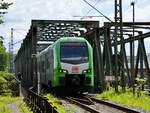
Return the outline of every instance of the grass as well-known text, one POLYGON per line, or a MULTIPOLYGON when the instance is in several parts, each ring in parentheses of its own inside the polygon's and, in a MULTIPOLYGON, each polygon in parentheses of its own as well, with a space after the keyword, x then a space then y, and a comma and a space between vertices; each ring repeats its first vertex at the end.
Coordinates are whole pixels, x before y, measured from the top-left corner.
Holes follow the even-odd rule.
POLYGON ((105 92, 101 94, 97 94, 96 97, 102 99, 106 99, 110 101, 119 103, 126 106, 133 106, 137 108, 142 108, 142 109, 150 111, 150 104, 149 106, 150 102, 150 96, 144 95, 146 94, 141 93, 141 96, 139 97, 138 98, 136 93, 136 95, 132 95, 134 94, 130 91, 125 92, 127 93, 117 93, 119 94, 115 93, 115 91, 113 90, 109 90, 111 91, 105 91, 105 92))
POLYGON ((25 102, 21 102, 23 103, 19 104, 19 109, 21 112, 22 113, 32 113, 34 112, 30 111, 30 109, 25 102))
POLYGON ((63 113, 68 113, 66 109, 61 106, 62 102, 58 99, 52 95, 51 94, 47 94, 46 96, 49 100, 50 103, 52 103, 52 105, 56 107, 58 111, 58 112, 63 113))
POLYGON ((15 102, 19 100, 19 97, 3 96, 0 95, 0 113, 10 113, 10 111, 8 107, 7 106, 7 105, 15 102))

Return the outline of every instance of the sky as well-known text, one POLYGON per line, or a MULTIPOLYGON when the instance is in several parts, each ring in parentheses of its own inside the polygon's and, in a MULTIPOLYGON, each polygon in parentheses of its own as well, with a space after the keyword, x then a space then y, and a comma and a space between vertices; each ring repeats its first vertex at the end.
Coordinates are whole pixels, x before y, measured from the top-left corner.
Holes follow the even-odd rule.
MULTIPOLYGON (((4 44, 8 52, 8 43, 10 42, 11 28, 15 29, 14 30, 13 34, 14 38, 14 43, 23 39, 24 39, 29 29, 31 24, 31 20, 35 19, 52 20, 78 20, 82 19, 73 16, 85 16, 90 15, 97 16, 101 16, 98 12, 93 9, 93 10, 90 9, 92 8, 88 5, 82 0, 4 0, 7 2, 13 2, 13 5, 6 11, 8 12, 2 19, 4 20, 4 24, 0 24, 0 36, 4 36, 4 44), (88 11, 91 10, 90 12, 88 11), (89 12, 88 14, 86 13, 89 12)), ((136 3, 135 8, 135 15, 136 21, 140 22, 141 21, 148 22, 150 18, 150 0, 135 0, 136 3)), ((90 4, 95 5, 98 1, 98 3, 95 7, 103 13, 114 21, 114 0, 87 0, 90 4)), ((130 4, 132 0, 122 0, 123 2, 123 21, 132 21, 132 8, 130 4)), ((104 18, 98 17, 97 18, 93 18, 89 19, 90 18, 85 18, 82 20, 96 20, 100 21, 100 26, 103 26, 103 22, 108 21, 104 18)), ((19 46, 20 48, 20 43, 14 45, 14 52, 17 53, 19 46)), ((146 47, 150 49, 150 40, 146 39, 146 47)))

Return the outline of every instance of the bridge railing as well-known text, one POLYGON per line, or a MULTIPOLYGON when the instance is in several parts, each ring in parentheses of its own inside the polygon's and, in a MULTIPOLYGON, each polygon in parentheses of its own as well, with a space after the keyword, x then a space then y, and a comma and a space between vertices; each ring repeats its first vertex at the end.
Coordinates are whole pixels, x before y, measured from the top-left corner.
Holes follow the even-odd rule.
POLYGON ((27 90, 27 99, 26 100, 28 105, 34 113, 59 113, 56 108, 57 107, 54 107, 49 101, 48 103, 48 99, 45 97, 43 97, 30 90, 27 90))

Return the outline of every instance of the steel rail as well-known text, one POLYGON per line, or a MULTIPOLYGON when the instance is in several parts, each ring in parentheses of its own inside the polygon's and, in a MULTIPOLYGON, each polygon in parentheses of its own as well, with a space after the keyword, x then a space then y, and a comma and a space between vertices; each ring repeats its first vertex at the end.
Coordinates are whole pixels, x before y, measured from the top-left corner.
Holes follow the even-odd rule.
POLYGON ((87 105, 94 105, 93 101, 86 98, 86 100, 84 97, 84 99, 69 97, 72 99, 78 101, 80 101, 80 103, 85 103, 87 105))
POLYGON ((121 110, 128 113, 141 113, 139 111, 132 109, 130 109, 130 108, 119 105, 106 101, 94 98, 90 97, 91 99, 92 100, 97 103, 103 104, 117 109, 120 110, 121 110))
POLYGON ((75 104, 76 104, 76 105, 81 107, 87 111, 91 112, 92 113, 101 113, 99 111, 88 106, 84 104, 79 102, 80 101, 77 101, 74 99, 70 97, 66 97, 64 98, 70 102, 70 103, 75 104))

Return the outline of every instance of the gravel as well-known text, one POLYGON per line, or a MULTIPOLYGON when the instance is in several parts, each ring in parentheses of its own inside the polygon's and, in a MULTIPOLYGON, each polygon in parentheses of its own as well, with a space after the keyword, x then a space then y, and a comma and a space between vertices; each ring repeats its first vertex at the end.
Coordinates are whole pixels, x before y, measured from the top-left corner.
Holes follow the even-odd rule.
POLYGON ((71 104, 71 103, 67 101, 62 99, 61 102, 62 100, 62 106, 66 109, 68 113, 91 113, 87 111, 86 111, 80 107, 74 104, 71 104))

